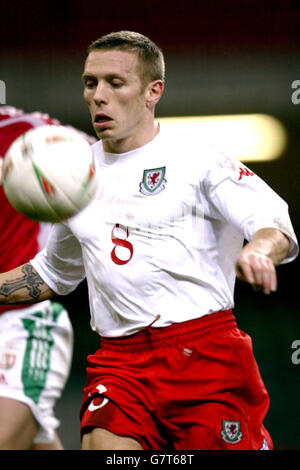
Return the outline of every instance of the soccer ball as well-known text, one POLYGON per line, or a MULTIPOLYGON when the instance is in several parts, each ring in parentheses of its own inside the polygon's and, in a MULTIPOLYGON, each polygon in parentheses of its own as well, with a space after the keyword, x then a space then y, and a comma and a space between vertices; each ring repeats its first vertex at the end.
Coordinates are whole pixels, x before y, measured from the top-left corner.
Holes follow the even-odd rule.
POLYGON ((9 148, 5 155, 2 170, 3 189, 10 203, 17 211, 34 220, 45 222, 60 222, 78 213, 92 200, 97 188, 97 175, 95 159, 90 145, 82 136, 73 129, 52 125, 46 125, 29 130, 16 139, 9 148))

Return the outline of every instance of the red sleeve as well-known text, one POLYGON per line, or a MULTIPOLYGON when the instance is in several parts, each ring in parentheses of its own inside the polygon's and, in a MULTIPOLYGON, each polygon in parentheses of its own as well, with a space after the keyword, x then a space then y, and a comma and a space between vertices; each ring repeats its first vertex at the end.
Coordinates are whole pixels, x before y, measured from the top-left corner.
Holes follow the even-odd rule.
POLYGON ((30 123, 20 121, 20 122, 17 123, 12 125, 8 125, 3 128, 0 128, 0 157, 4 158, 5 154, 10 146, 14 140, 22 134, 29 130, 33 127, 30 123))
MULTIPOLYGON (((0 268, 1 272, 8 271, 29 261, 37 252, 39 248, 38 241, 38 236, 40 229, 40 224, 27 218, 15 210, 10 204, 6 197, 2 187, 0 185, 0 205, 1 209, 0 226, 0 268)), ((4 156, 12 142, 23 133, 35 127, 32 123, 26 121, 26 119, 22 120, 22 116, 17 118, 9 116, 4 117, 3 113, 0 117, 0 156, 4 156)), ((2 305, 0 308, 0 314, 8 310, 25 307, 23 306, 12 306, 2 305)))
MULTIPOLYGON (((18 115, 5 113, 4 109, 0 110, 0 157, 4 157, 5 154, 12 142, 22 134, 35 127, 48 124, 55 125, 59 125, 60 123, 58 120, 51 118, 46 114, 38 113, 22 114, 18 115)), ((14 109, 16 108, 6 107, 9 109, 14 109)))

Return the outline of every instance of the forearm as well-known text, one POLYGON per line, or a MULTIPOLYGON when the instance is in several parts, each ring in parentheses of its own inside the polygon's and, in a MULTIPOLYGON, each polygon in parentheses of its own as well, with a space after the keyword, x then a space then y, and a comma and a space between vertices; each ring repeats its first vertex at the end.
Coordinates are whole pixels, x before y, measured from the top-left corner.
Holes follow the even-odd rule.
POLYGON ((244 248, 244 252, 252 252, 254 251, 270 258, 275 266, 279 265, 281 261, 285 258, 288 252, 290 247, 290 243, 287 237, 280 231, 276 229, 272 228, 265 228, 257 231, 254 236, 252 240, 244 248))
POLYGON ((0 304, 28 304, 37 303, 52 298, 56 295, 42 279, 30 263, 27 263, 10 271, 0 274, 0 304))

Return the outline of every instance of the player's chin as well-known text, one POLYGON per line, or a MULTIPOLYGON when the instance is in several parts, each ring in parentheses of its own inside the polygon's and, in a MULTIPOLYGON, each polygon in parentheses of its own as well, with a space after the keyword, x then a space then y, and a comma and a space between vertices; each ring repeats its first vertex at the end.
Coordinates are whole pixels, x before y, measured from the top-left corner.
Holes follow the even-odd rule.
POLYGON ((102 128, 100 129, 96 127, 94 127, 95 132, 98 138, 101 139, 113 139, 114 137, 112 130, 108 128, 102 128))

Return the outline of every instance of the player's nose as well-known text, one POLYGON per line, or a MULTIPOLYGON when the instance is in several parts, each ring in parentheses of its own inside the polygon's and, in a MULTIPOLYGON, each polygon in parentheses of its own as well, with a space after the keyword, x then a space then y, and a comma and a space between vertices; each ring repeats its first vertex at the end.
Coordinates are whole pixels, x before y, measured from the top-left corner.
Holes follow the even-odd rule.
POLYGON ((108 101, 108 97, 107 90, 104 83, 103 83, 99 81, 93 97, 94 102, 98 105, 100 104, 107 103, 108 101))

